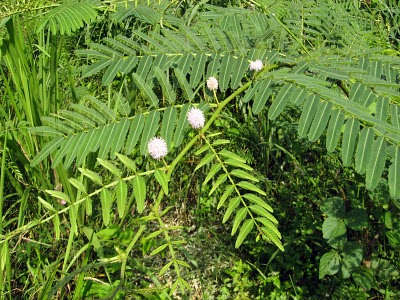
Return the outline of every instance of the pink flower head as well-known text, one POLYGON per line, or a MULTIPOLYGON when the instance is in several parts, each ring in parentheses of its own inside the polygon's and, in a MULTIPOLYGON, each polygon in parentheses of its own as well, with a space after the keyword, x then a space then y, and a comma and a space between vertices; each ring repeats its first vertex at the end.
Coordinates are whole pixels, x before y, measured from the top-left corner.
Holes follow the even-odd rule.
POLYGON ((190 125, 195 129, 199 129, 203 127, 204 127, 205 119, 205 118, 204 114, 202 110, 197 108, 192 108, 188 111, 187 116, 187 118, 190 125))
POLYGON ((67 203, 65 200, 61 200, 61 204, 64 205, 67 203))
POLYGON ((167 145, 164 139, 160 137, 153 137, 148 143, 148 151, 152 158, 160 160, 162 158, 167 155, 168 152, 167 145))
POLYGON ((217 79, 213 77, 209 77, 207 81, 207 86, 210 91, 213 91, 218 89, 218 83, 217 79))
POLYGON ((257 60, 253 62, 252 60, 250 63, 250 70, 258 72, 256 71, 258 71, 262 70, 263 66, 263 62, 259 59, 257 59, 257 60))

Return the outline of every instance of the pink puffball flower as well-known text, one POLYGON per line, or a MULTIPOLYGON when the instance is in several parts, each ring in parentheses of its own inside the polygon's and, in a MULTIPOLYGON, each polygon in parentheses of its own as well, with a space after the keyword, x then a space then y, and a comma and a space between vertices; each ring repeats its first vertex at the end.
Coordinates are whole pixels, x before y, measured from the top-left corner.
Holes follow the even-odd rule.
POLYGON ((253 62, 252 60, 250 63, 250 70, 258 72, 256 71, 258 71, 262 70, 263 66, 262 60, 258 59, 257 60, 253 62))
POLYGON ((148 143, 148 151, 152 158, 159 160, 166 156, 168 152, 166 141, 163 138, 159 137, 153 137, 148 143))
POLYGON ((204 127, 205 119, 205 118, 204 114, 202 110, 197 108, 192 108, 188 111, 187 116, 187 118, 190 125, 195 129, 199 129, 203 127, 204 127))
POLYGON ((207 81, 207 86, 210 91, 213 91, 218 89, 218 83, 217 79, 213 77, 209 77, 207 81))
POLYGON ((65 200, 61 200, 61 204, 64 205, 67 203, 65 200))

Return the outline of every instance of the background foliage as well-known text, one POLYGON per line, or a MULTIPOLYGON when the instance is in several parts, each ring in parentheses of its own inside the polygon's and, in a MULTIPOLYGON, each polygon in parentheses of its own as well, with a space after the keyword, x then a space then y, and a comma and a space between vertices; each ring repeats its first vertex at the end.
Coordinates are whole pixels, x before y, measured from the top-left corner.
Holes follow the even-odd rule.
POLYGON ((10 1, 0 6, 1 86, 1 160, 0 203, 1 297, 12 299, 82 298, 243 299, 319 299, 398 298, 400 180, 399 57, 399 6, 397 1, 133 1, 67 0, 59 1, 10 1), (166 139, 169 152, 163 161, 156 161, 147 155, 147 143, 154 135, 166 139), (200 131, 191 129, 186 118, 187 111, 194 106, 204 110, 207 124, 200 131), (259 72, 249 71, 249 63, 261 58, 265 67, 259 72), (211 92, 205 82, 211 76, 218 79, 219 89, 211 92))

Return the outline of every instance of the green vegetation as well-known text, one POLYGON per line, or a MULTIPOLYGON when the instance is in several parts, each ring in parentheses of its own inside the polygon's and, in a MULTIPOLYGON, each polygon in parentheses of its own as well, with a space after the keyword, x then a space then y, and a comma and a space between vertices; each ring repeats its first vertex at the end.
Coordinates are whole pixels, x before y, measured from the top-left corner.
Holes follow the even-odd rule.
POLYGON ((326 0, 288 1, 163 1, 94 0, 36 1, 8 0, 0 6, 0 116, 0 299, 399 299, 400 229, 400 51, 400 4, 397 0, 343 1, 326 0))

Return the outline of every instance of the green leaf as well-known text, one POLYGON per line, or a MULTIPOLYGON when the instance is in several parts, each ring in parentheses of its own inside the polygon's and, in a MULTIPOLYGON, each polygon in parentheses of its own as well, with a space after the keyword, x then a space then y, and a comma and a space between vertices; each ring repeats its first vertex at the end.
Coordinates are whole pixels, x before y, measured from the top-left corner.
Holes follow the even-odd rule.
POLYGON ((373 275, 372 270, 365 269, 361 269, 361 268, 356 270, 352 273, 352 277, 355 283, 367 291, 369 291, 374 284, 374 279, 373 275))
POLYGON ((217 207, 218 210, 222 205, 223 207, 223 205, 227 198, 231 195, 234 190, 234 185, 231 185, 227 186, 222 196, 221 197, 217 207))
POLYGON ((101 126, 98 130, 96 129, 89 130, 85 138, 80 146, 78 146, 78 150, 76 164, 78 166, 82 165, 90 151, 94 152, 97 151, 98 147, 100 146, 98 142, 100 139, 106 127, 107 126, 101 126))
POLYGON ((236 185, 245 189, 253 191, 265 196, 266 196, 266 193, 253 184, 249 182, 243 181, 240 182, 236 185))
POLYGON ((88 116, 89 119, 95 122, 100 125, 103 124, 105 124, 107 120, 103 115, 96 110, 86 106, 79 104, 71 104, 71 108, 87 116, 88 116))
POLYGON ((175 206, 170 206, 165 209, 164 210, 160 215, 160 217, 164 216, 168 211, 174 207, 175 206))
POLYGON ((278 222, 275 217, 271 214, 265 209, 261 206, 256 204, 257 205, 250 205, 249 208, 250 209, 260 216, 265 218, 276 224, 278 224, 278 222))
POLYGON ((210 148, 208 144, 205 144, 204 146, 195 152, 195 156, 197 156, 209 149, 210 149, 210 148))
POLYGON ((141 213, 143 212, 146 198, 146 185, 145 181, 143 177, 137 175, 133 180, 133 191, 136 202, 138 212, 141 213))
POLYGON ((216 55, 214 59, 208 64, 207 69, 207 76, 206 74, 207 80, 209 77, 213 77, 217 78, 218 72, 220 65, 220 56, 218 55, 216 55))
POLYGON ((400 108, 399 106, 393 103, 392 103, 390 107, 391 107, 391 119, 392 125, 398 128, 400 128, 400 119, 399 121, 400 108))
POLYGON ((292 84, 286 83, 280 90, 272 104, 268 112, 268 117, 270 120, 274 120, 277 118, 284 108, 289 100, 291 96, 292 88, 292 84))
POLYGON ((358 135, 360 126, 360 122, 358 119, 352 118, 346 122, 344 130, 342 146, 342 159, 345 166, 349 166, 351 164, 354 151, 355 147, 356 140, 358 135))
POLYGON ((230 143, 230 140, 224 139, 219 139, 215 140, 212 144, 214 146, 216 146, 230 143))
MULTIPOLYGON (((120 72, 127 74, 131 72, 134 67, 136 66, 139 61, 139 60, 135 53, 134 55, 132 52, 132 55, 124 58, 125 59, 123 64, 121 67, 120 72)), ((116 41, 115 39, 114 42, 116 41)))
POLYGON ((47 144, 34 158, 30 163, 31 167, 35 167, 37 165, 42 161, 55 150, 64 142, 64 138, 62 137, 57 137, 47 144))
POLYGON ((125 166, 131 170, 131 171, 136 172, 136 163, 128 157, 122 154, 118 153, 116 153, 116 154, 119 159, 125 166))
POLYGON ((319 103, 319 98, 317 95, 313 94, 309 95, 303 108, 302 114, 301 114, 299 122, 298 129, 299 136, 300 138, 304 138, 307 134, 310 126, 313 119, 319 103))
POLYGON ((138 74, 134 73, 131 74, 133 80, 135 84, 139 89, 145 98, 150 101, 150 102, 156 109, 158 106, 159 101, 156 95, 151 88, 138 74))
POLYGON ((235 209, 236 209, 240 202, 240 198, 239 197, 235 197, 231 199, 230 200, 227 210, 224 215, 223 220, 222 222, 225 223, 229 218, 235 209))
POLYGON ((221 167, 222 167, 220 163, 215 163, 217 164, 213 164, 205 179, 203 183, 203 186, 207 184, 210 179, 213 178, 216 173, 220 171, 221 167))
POLYGON ((110 161, 105 160, 98 158, 97 159, 97 160, 101 165, 107 169, 112 173, 118 177, 121 177, 121 171, 110 161))
POLYGON ((173 105, 176 99, 176 95, 164 72, 158 67, 153 67, 153 70, 157 79, 161 86, 163 93, 163 95, 171 105, 173 105))
POLYGON ((102 177, 96 173, 92 171, 87 169, 79 168, 79 170, 82 174, 90 179, 96 183, 100 185, 102 185, 102 177))
POLYGON ((342 258, 342 266, 341 271, 344 278, 349 278, 352 270, 355 268, 359 267, 361 263, 363 255, 363 251, 362 247, 359 243, 355 242, 349 242, 347 243, 346 243, 343 249, 342 258))
POLYGON ((53 137, 58 136, 64 136, 64 133, 60 132, 60 131, 48 126, 36 126, 38 127, 31 128, 27 131, 36 135, 47 136, 53 137))
POLYGON ((210 191, 208 195, 211 196, 212 193, 222 184, 227 180, 228 175, 226 174, 220 174, 215 183, 210 191))
POLYGON ((229 159, 233 159, 238 161, 242 163, 246 163, 246 160, 242 158, 238 155, 232 152, 225 149, 224 149, 219 152, 219 155, 223 156, 229 159))
MULTIPOLYGON (((218 27, 214 27, 214 32, 217 35, 218 39, 222 45, 223 46, 221 50, 219 51, 224 51, 228 53, 230 53, 232 49, 232 46, 228 38, 223 30, 218 27)), ((222 68, 221 69, 222 71, 222 68)))
POLYGON ((234 70, 232 74, 231 83, 231 88, 233 89, 237 89, 239 86, 243 77, 249 66, 248 60, 244 58, 239 58, 241 57, 237 58, 235 63, 234 66, 234 70))
POLYGON ((142 132, 142 130, 144 126, 145 120, 145 116, 141 114, 140 115, 136 115, 131 121, 130 131, 129 132, 126 143, 126 153, 127 155, 131 154, 142 132))
POLYGON ((281 234, 280 233, 276 227, 277 226, 268 219, 264 217, 257 217, 256 220, 262 223, 268 231, 272 231, 276 236, 276 237, 280 239, 281 238, 281 234))
POLYGON ((168 150, 169 149, 171 149, 172 140, 174 131, 175 124, 177 117, 177 110, 175 107, 169 106, 165 111, 163 115, 163 118, 161 126, 161 137, 166 141, 168 150))
POLYGON ((39 196, 38 198, 39 202, 43 205, 44 208, 51 212, 57 213, 57 212, 52 205, 43 199, 39 196))
POLYGON ((275 244, 281 251, 284 251, 284 248, 279 238, 274 232, 274 231, 269 230, 269 228, 263 227, 261 227, 261 230, 269 240, 275 244))
POLYGON ((111 212, 112 198, 110 193, 108 189, 104 188, 101 191, 100 195, 101 203, 102 210, 103 222, 105 226, 108 226, 110 222, 111 216, 110 217, 111 212))
POLYGON ((74 206, 71 206, 69 212, 69 219, 70 223, 71 233, 78 234, 77 219, 77 211, 78 207, 74 206))
POLYGON ((184 53, 180 59, 178 60, 177 65, 179 69, 182 73, 183 77, 186 77, 187 73, 188 73, 193 62, 193 55, 190 53, 184 53))
POLYGON ((234 62, 234 58, 228 54, 226 54, 222 59, 220 68, 219 81, 219 88, 221 92, 225 92, 228 87, 228 86, 232 72, 232 63, 234 62))
POLYGON ((104 74, 102 78, 102 85, 105 86, 109 85, 114 79, 124 63, 124 59, 122 58, 114 58, 104 74))
POLYGON ((154 255, 160 252, 166 248, 169 244, 167 243, 165 244, 164 244, 155 249, 150 255, 154 255))
POLYGON ((374 190, 378 184, 379 180, 380 179, 385 166, 386 156, 386 140, 381 136, 379 136, 372 145, 371 156, 367 167, 366 174, 366 188, 369 190, 374 190))
POLYGON ((366 170, 369 160, 370 162, 371 152, 371 146, 373 143, 374 133, 372 128, 366 127, 364 128, 363 128, 360 134, 358 143, 356 151, 355 162, 356 170, 359 174, 363 174, 366 170))
POLYGON ((116 186, 115 189, 116 189, 117 201, 117 205, 119 217, 122 218, 125 212, 127 200, 127 185, 124 181, 120 180, 116 186))
POLYGON ((341 219, 345 216, 346 210, 345 203, 343 199, 339 197, 332 197, 325 200, 325 201, 321 203, 320 208, 323 213, 329 217, 333 217, 341 219))
POLYGON ((258 91, 254 99, 252 110, 253 114, 258 114, 261 112, 265 105, 268 99, 272 92, 272 90, 270 87, 272 80, 270 79, 266 79, 261 82, 261 83, 258 89, 258 91))
MULTIPOLYGON (((175 260, 177 261, 177 263, 188 268, 191 268, 189 264, 181 260, 177 260, 179 259, 175 260)), ((187 286, 189 288, 190 288, 188 284, 187 286)))
POLYGON ((193 99, 194 95, 195 95, 190 87, 190 86, 185 77, 185 76, 181 70, 177 68, 175 68, 174 71, 176 78, 183 93, 184 98, 188 101, 191 102, 193 99))
POLYGON ((251 89, 250 87, 246 92, 245 96, 243 98, 243 103, 246 103, 250 101, 258 90, 262 83, 266 81, 258 81, 254 84, 253 82, 251 89))
POLYGON ((236 213, 236 215, 233 226, 232 227, 231 236, 233 236, 236 232, 239 227, 239 226, 245 217, 246 217, 247 213, 247 208, 243 207, 236 213))
POLYGON ((376 98, 376 94, 371 91, 373 90, 369 89, 366 89, 362 96, 360 103, 362 105, 366 107, 368 107, 373 103, 374 103, 376 98))
POLYGON ((253 169, 249 166, 244 163, 243 163, 240 161, 236 160, 236 158, 232 158, 224 161, 225 164, 230 165, 236 167, 242 168, 251 171, 253 171, 253 169))
POLYGON ((162 276, 170 267, 172 265, 173 261, 171 261, 165 265, 160 271, 158 275, 158 277, 162 276))
MULTIPOLYGON (((146 78, 150 69, 153 65, 153 57, 150 55, 145 54, 140 60, 136 73, 138 77, 139 77, 144 81, 146 81, 146 78)), ((124 40, 129 38, 124 37, 124 40)), ((137 33, 137 31, 133 31, 136 33, 137 33)), ((119 36, 117 37, 121 37, 123 36, 119 36)))
POLYGON ((66 194, 60 191, 49 190, 45 190, 45 192, 56 198, 63 200, 68 203, 72 202, 70 201, 70 197, 66 194))
POLYGON ((367 212, 363 209, 359 208, 354 208, 349 212, 348 212, 344 220, 347 226, 354 230, 362 230, 364 226, 365 227, 368 227, 368 216, 367 212))
POLYGON ((165 231, 161 229, 161 230, 156 231, 152 233, 145 238, 147 240, 152 239, 156 237, 165 231))
POLYGON ((306 90, 302 88, 293 87, 292 85, 292 90, 290 100, 293 104, 298 106, 302 104, 304 100, 307 96, 307 90, 306 90))
POLYGON ((86 133, 82 132, 74 136, 74 140, 71 146, 71 150, 67 153, 64 164, 64 170, 67 170, 71 165, 77 156, 79 148, 79 145, 81 145, 85 139, 86 137, 86 133))
POLYGON ((389 111, 389 99, 386 98, 382 96, 379 96, 376 103, 376 114, 375 114, 378 119, 382 121, 387 122, 388 115, 389 111))
POLYGON ((192 65, 191 64, 191 69, 190 84, 191 88, 195 88, 200 81, 204 73, 205 69, 205 65, 207 60, 207 56, 203 53, 197 53, 192 65))
POLYGON ((235 244, 235 248, 239 248, 241 244, 242 244, 244 240, 253 228, 254 227, 254 223, 253 219, 249 219, 245 221, 241 228, 235 244))
POLYGON ((311 142, 315 142, 321 135, 325 129, 326 126, 328 122, 330 114, 331 114, 332 106, 333 106, 331 102, 321 102, 323 103, 319 103, 317 112, 316 113, 310 128, 308 135, 308 137, 311 142))
POLYGON ((94 97, 90 95, 86 94, 85 96, 97 110, 106 120, 109 120, 116 121, 116 116, 117 118, 116 112, 112 109, 106 104, 94 97))
POLYGON ((377 259, 376 257, 372 259, 371 268, 376 270, 377 277, 386 280, 391 278, 392 277, 396 277, 400 274, 396 267, 387 260, 386 259, 378 258, 377 259))
MULTIPOLYGON (((61 226, 59 225, 61 225, 59 216, 58 214, 53 218, 53 222, 55 234, 56 241, 60 240, 60 230, 61 226)), ((6 242, 5 244, 7 244, 6 242)))
POLYGON ((190 107, 190 104, 186 103, 181 109, 181 114, 178 121, 175 132, 174 137, 174 147, 176 148, 180 146, 184 138, 185 134, 186 131, 189 125, 187 118, 187 113, 190 107))
POLYGON ((345 234, 347 230, 346 231, 346 226, 344 222, 334 217, 329 217, 324 221, 322 229, 323 233, 323 237, 326 239, 330 239, 338 237, 345 234))
POLYGON ((319 271, 319 279, 321 279, 326 275, 332 275, 336 274, 339 270, 340 266, 339 255, 335 252, 328 252, 323 255, 320 260, 319 271))
POLYGON ((103 159, 107 157, 109 151, 112 145, 113 137, 118 134, 117 131, 117 123, 113 123, 105 127, 106 128, 104 134, 102 137, 98 156, 99 157, 103 159))
POLYGON ((86 128, 94 128, 96 125, 96 123, 91 120, 86 116, 80 113, 72 111, 64 110, 60 110, 59 113, 63 115, 65 118, 66 119, 73 120, 81 124, 86 128))
POLYGON ((58 165, 71 149, 71 148, 75 141, 76 143, 75 136, 73 135, 69 135, 68 137, 64 139, 60 147, 60 148, 55 155, 52 164, 52 168, 56 168, 58 165))
POLYGON ((203 166, 209 163, 214 160, 215 156, 215 154, 213 153, 208 153, 199 163, 196 167, 195 170, 196 171, 203 166))
MULTIPOLYGON (((41 119, 42 123, 49 126, 54 129, 54 130, 59 131, 63 134, 67 135, 72 134, 74 133, 74 129, 72 128, 63 121, 59 119, 54 117, 50 117, 42 116, 41 119)), ((31 132, 35 132, 35 129, 39 129, 40 128, 44 131, 46 130, 47 126, 40 126, 42 127, 37 127, 29 129, 28 131, 31 132)), ((44 135, 46 134, 41 134, 44 135)))
POLYGON ((244 179, 253 180, 251 181, 259 182, 259 180, 253 176, 244 171, 240 169, 235 169, 230 172, 231 175, 244 179))
POLYGON ((271 206, 269 205, 259 197, 253 194, 249 193, 245 194, 244 193, 243 197, 251 201, 252 202, 257 204, 269 211, 272 212, 273 212, 273 210, 271 206))
POLYGON ((155 110, 150 112, 147 118, 145 125, 144 124, 143 134, 140 145, 140 152, 143 156, 147 153, 148 149, 148 142, 149 142, 151 138, 153 138, 157 131, 159 125, 160 113, 158 110, 155 110))
POLYGON ((69 178, 68 180, 76 189, 85 194, 87 193, 86 187, 84 186, 82 182, 74 178, 69 178))
POLYGON ((165 194, 168 195, 168 180, 167 176, 162 170, 158 169, 157 169, 154 174, 157 181, 161 186, 163 189, 165 194))
POLYGON ((90 77, 91 76, 99 72, 103 69, 110 65, 112 61, 110 58, 105 58, 91 65, 84 69, 84 70, 82 73, 82 78, 90 77))
POLYGON ((393 160, 392 158, 392 163, 389 168, 388 181, 390 190, 390 194, 392 198, 396 199, 400 199, 400 147, 396 145, 395 150, 395 154, 393 160))
POLYGON ((343 81, 351 79, 347 76, 345 72, 335 69, 332 67, 327 67, 319 65, 312 65, 312 67, 310 67, 310 70, 315 72, 320 72, 326 76, 333 79, 339 80, 343 80, 343 81))
POLYGON ((120 120, 120 122, 116 124, 117 128, 117 132, 116 130, 114 137, 111 139, 110 154, 111 159, 115 159, 116 155, 115 153, 120 151, 122 148, 125 142, 127 133, 129 129, 130 124, 130 120, 127 118, 123 118, 125 119, 120 120))

